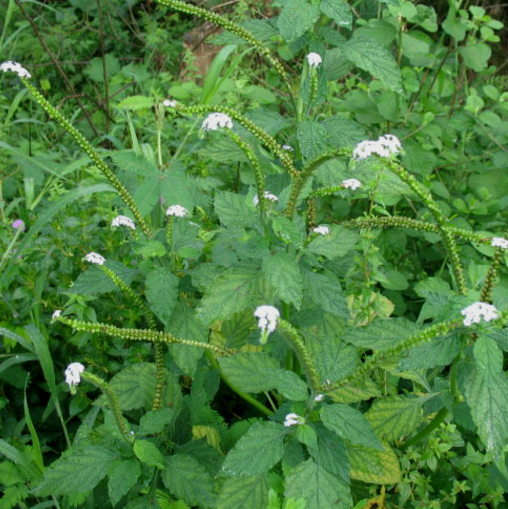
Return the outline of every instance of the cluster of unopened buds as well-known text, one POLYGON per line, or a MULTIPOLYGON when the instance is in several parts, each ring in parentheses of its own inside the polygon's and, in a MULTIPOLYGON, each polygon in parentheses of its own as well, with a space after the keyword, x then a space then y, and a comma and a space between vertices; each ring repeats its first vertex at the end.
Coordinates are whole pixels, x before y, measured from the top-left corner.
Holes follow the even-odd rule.
POLYGON ((10 61, 4 61, 0 66, 0 70, 4 72, 13 72, 17 74, 21 78, 31 78, 29 71, 20 64, 16 62, 10 61))
POLYGON ((483 302, 478 301, 467 307, 462 310, 461 313, 464 317, 463 323, 465 326, 469 326, 473 323, 480 323, 482 320, 486 322, 497 319, 499 317, 497 308, 493 305, 483 302))
POLYGON ((382 136, 376 141, 369 140, 363 141, 357 144, 353 152, 353 160, 361 160, 371 156, 372 155, 377 155, 380 157, 389 157, 400 152, 402 147, 399 140, 395 135, 387 134, 382 136))

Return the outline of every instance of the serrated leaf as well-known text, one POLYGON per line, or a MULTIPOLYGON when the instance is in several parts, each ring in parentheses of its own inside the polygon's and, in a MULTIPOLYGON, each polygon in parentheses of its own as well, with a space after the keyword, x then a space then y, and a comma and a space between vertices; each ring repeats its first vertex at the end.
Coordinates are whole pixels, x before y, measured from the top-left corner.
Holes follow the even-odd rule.
POLYGON ((337 225, 332 225, 329 229, 329 235, 319 235, 311 241, 307 249, 312 253, 324 256, 329 259, 346 256, 345 255, 354 248, 360 236, 356 231, 337 225))
POLYGON ((398 460, 396 454, 387 444, 383 443, 384 450, 380 451, 376 449, 372 449, 357 445, 349 445, 347 449, 351 467, 350 474, 352 479, 360 480, 367 483, 380 484, 391 484, 398 483, 401 479, 401 474, 398 460))
POLYGON ((308 120, 306 120, 299 123, 297 129, 297 136, 301 151, 305 159, 312 160, 324 152, 327 146, 327 138, 328 134, 323 124, 319 122, 308 120))
POLYGON ((335 433, 340 437, 354 444, 358 444, 368 447, 382 449, 381 445, 371 425, 364 415, 359 411, 349 406, 342 404, 325 405, 321 410, 321 415, 324 426, 335 433))
POLYGON ((380 390, 377 384, 371 378, 365 377, 367 378, 356 380, 351 383, 345 385, 343 384, 337 389, 329 393, 329 395, 335 402, 348 404, 371 399, 371 398, 380 396, 380 390))
POLYGON ((347 449, 344 441, 333 432, 327 429, 321 422, 312 423, 316 433, 316 445, 308 447, 310 453, 316 463, 331 473, 339 476, 344 482, 349 483, 349 461, 347 453, 347 449))
POLYGON ((145 282, 145 291, 148 302, 152 310, 164 324, 170 323, 170 319, 178 296, 178 286, 179 282, 178 277, 173 274, 168 268, 160 267, 150 271, 147 275, 145 282))
POLYGON ((264 293, 264 282, 259 270, 243 268, 232 268, 227 270, 217 278, 214 281, 202 299, 198 311, 198 317, 205 325, 209 325, 217 320, 225 320, 235 313, 251 307, 254 308, 264 293))
POLYGON ((119 456, 112 451, 104 447, 92 445, 69 450, 47 468, 41 481, 34 491, 38 496, 47 496, 51 495, 56 496, 87 492, 93 489, 106 475, 110 466, 119 456))
POLYGON ((166 253, 166 249, 164 245, 160 241, 154 240, 148 240, 146 241, 141 241, 136 243, 133 247, 134 252, 146 258, 156 258, 164 256, 166 253))
POLYGON ((348 484, 341 479, 313 461, 310 457, 308 460, 302 463, 292 470, 286 479, 285 486, 285 498, 305 499, 306 503, 306 509, 350 509, 352 501, 348 484))
POLYGON ((150 411, 143 415, 140 421, 140 432, 144 434, 155 434, 161 432, 164 428, 167 425, 173 420, 174 414, 174 410, 171 408, 162 408, 155 411, 150 411))
MULTIPOLYGON (((107 274, 97 266, 93 266, 80 275, 74 283, 68 293, 86 295, 94 295, 106 293, 114 291, 119 291, 119 289, 107 274)), ((119 262, 107 260, 105 265, 114 272, 122 281, 128 285, 132 283, 137 271, 129 269, 119 262)))
POLYGON ((495 340, 488 336, 484 335, 479 335, 473 346, 473 351, 476 367, 481 374, 486 377, 496 375, 502 372, 503 364, 503 353, 499 348, 495 340))
POLYGON ((196 459, 191 456, 183 454, 176 454, 167 459, 167 466, 162 475, 163 483, 170 492, 177 497, 182 499, 192 506, 198 505, 208 507, 215 507, 216 496, 214 492, 214 484, 212 479, 206 470, 196 459))
POLYGON ((412 371, 422 369, 430 369, 439 366, 448 366, 458 354, 461 346, 461 341, 459 337, 455 336, 448 337, 442 337, 434 338, 429 342, 420 344, 406 352, 401 358, 399 362, 398 370, 403 371, 412 371))
MULTIPOLYGON (((118 394, 120 405, 122 410, 130 410, 139 408, 148 407, 152 404, 155 393, 155 365, 150 363, 137 363, 124 368, 111 379, 110 386, 118 394)), ((107 401, 102 395, 99 401, 103 402, 107 401)))
POLYGON ((318 20, 320 13, 319 5, 313 3, 309 0, 293 0, 285 2, 278 19, 278 27, 281 35, 285 40, 290 41, 294 40, 303 35, 318 20))
POLYGON ((156 467, 162 469, 164 468, 164 459, 161 453, 157 447, 154 443, 147 440, 136 440, 134 443, 133 450, 136 456, 141 462, 146 464, 152 467, 156 467))
POLYGON ((285 302, 293 304, 299 310, 303 295, 303 282, 299 267, 295 257, 287 253, 279 252, 264 258, 263 263, 263 272, 267 281, 273 288, 277 296, 285 302))
POLYGON ((423 419, 422 408, 418 398, 410 398, 402 396, 392 396, 376 400, 365 414, 365 416, 372 426, 377 435, 387 440, 397 440, 403 435, 408 434, 416 429, 423 419))
POLYGON ((313 302, 328 312, 341 317, 348 318, 349 314, 347 307, 346 299, 339 282, 335 276, 331 273, 326 275, 307 271, 303 271, 304 281, 304 290, 313 302))
POLYGON ((223 465, 223 471, 227 474, 235 477, 250 476, 265 473, 281 460, 284 451, 283 444, 283 438, 286 433, 284 426, 278 423, 265 421, 256 423, 241 437, 227 456, 223 465))
POLYGON ((135 96, 131 96, 124 99, 117 105, 118 108, 133 111, 143 109, 147 109, 151 108, 154 104, 154 99, 155 98, 137 95, 135 96))
POLYGON ((404 318, 387 318, 385 319, 378 319, 371 323, 365 326, 352 328, 346 331, 342 339, 348 343, 358 347, 381 351, 395 347, 419 331, 419 328, 412 322, 404 318))
POLYGON ((123 496, 127 494, 131 488, 135 485, 141 473, 140 463, 134 459, 126 459, 124 460, 117 460, 110 467, 108 475, 108 491, 111 502, 114 507, 117 504, 123 496))
POLYGON ((227 479, 224 484, 219 495, 217 509, 237 509, 242 508, 247 509, 266 509, 268 498, 268 486, 265 474, 255 476, 229 479, 227 479))
MULTIPOLYGON (((368 138, 366 133, 362 126, 352 119, 338 115, 329 117, 323 121, 323 126, 328 134, 327 142, 330 147, 337 148, 351 147, 360 142, 368 138)), ((343 55, 342 48, 336 48, 330 52, 339 51, 341 55, 343 55)), ((346 68, 349 73, 350 64, 346 68)))
POLYGON ((228 357, 222 357, 218 359, 221 368, 230 381, 242 391, 250 393, 258 393, 275 389, 279 391, 283 396, 290 400, 297 401, 302 401, 307 399, 308 393, 306 385, 295 373, 281 369, 278 362, 272 357, 265 353, 241 353, 236 355, 228 357))
POLYGON ((369 73, 375 78, 379 79, 390 89, 398 92, 402 92, 402 81, 400 71, 392 54, 373 39, 359 37, 351 39, 344 44, 343 49, 346 57, 358 67, 363 70, 369 73))
POLYGON ((258 222, 258 215, 254 208, 248 207, 245 196, 230 192, 224 191, 216 191, 214 203, 216 212, 222 225, 230 227, 239 227, 252 226, 258 222))
POLYGON ((322 0, 320 5, 321 11, 336 22, 340 26, 351 28, 352 24, 352 14, 351 10, 349 6, 345 1, 341 0, 322 0))

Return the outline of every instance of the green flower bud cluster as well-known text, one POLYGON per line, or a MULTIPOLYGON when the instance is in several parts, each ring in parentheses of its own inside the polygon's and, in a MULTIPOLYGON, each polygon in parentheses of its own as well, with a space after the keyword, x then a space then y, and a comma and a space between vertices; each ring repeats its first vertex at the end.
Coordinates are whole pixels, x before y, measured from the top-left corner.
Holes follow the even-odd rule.
POLYGON ((293 178, 297 177, 298 173, 294 167, 292 159, 288 152, 282 148, 272 136, 267 133, 250 120, 234 109, 227 107, 214 105, 214 106, 207 105, 185 106, 178 104, 175 109, 178 113, 189 114, 200 114, 213 112, 217 112, 225 114, 229 116, 254 135, 260 142, 266 146, 281 159, 282 164, 286 167, 288 171, 293 178))
POLYGON ((480 301, 492 304, 492 294, 495 284, 497 275, 497 271, 501 262, 504 253, 504 249, 497 249, 486 276, 481 293, 480 301))
POLYGON ((212 344, 196 341, 179 339, 169 333, 145 329, 121 328, 114 326, 101 323, 85 322, 59 316, 57 320, 79 331, 85 331, 97 334, 103 334, 128 340, 137 341, 147 341, 156 343, 177 344, 181 344, 211 350, 220 355, 232 355, 236 353, 236 350, 220 347, 212 344))
POLYGON ((253 34, 241 26, 217 14, 204 9, 179 0, 156 0, 158 3, 182 12, 196 16, 211 22, 241 38, 251 45, 272 64, 289 90, 290 86, 286 73, 282 65, 261 42, 256 39, 253 34))
POLYGON ((50 103, 45 98, 27 79, 22 78, 21 80, 36 100, 47 113, 62 127, 69 133, 106 177, 117 191, 122 199, 129 208, 146 237, 150 237, 151 233, 132 197, 130 194, 113 172, 102 159, 91 145, 79 131, 50 103))

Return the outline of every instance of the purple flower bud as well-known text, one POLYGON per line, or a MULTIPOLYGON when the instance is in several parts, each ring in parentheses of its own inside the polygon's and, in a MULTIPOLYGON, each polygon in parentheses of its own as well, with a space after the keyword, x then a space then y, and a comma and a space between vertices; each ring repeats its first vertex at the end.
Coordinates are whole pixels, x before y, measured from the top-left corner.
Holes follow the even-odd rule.
POLYGON ((16 219, 12 224, 12 226, 15 230, 16 229, 23 231, 25 230, 25 225, 24 221, 20 219, 16 219))

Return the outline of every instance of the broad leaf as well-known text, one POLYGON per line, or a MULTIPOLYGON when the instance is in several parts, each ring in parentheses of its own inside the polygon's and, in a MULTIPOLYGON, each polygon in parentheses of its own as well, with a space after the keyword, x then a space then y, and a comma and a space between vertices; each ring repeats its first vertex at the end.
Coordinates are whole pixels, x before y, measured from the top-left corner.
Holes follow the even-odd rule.
MULTIPOLYGON (((115 291, 119 291, 119 289, 107 274, 99 267, 93 266, 80 275, 69 290, 67 292, 72 294, 93 295, 115 291)), ((136 275, 137 271, 129 269, 119 262, 107 260, 105 265, 114 272, 125 284, 130 285, 136 275)))
POLYGON ((341 317, 348 318, 349 314, 347 307, 346 299, 339 282, 336 277, 330 273, 326 275, 312 272, 306 270, 303 274, 304 276, 304 289, 313 302, 328 312, 341 317))
POLYGON ((248 206, 245 196, 235 193, 224 191, 217 191, 215 195, 215 199, 214 203, 216 212, 222 225, 230 227, 239 227, 252 226, 256 224, 258 220, 258 214, 253 207, 248 206))
POLYGON ((273 255, 268 255, 263 261, 263 272, 268 283, 273 287, 274 291, 279 298, 285 302, 293 304, 298 310, 303 297, 303 286, 302 277, 298 265, 294 256, 284 252, 280 252, 273 255))
POLYGON ((168 268, 160 267, 150 271, 147 275, 145 283, 146 287, 146 296, 151 309, 164 324, 168 324, 178 295, 178 288, 179 280, 168 268))
POLYGON ((171 408, 162 408, 155 411, 150 411, 143 415, 140 421, 140 432, 144 434, 155 434, 161 432, 167 424, 168 424, 173 420, 174 414, 174 410, 171 408))
POLYGON ((350 8, 348 4, 343 0, 322 0, 320 5, 321 11, 336 22, 338 26, 343 26, 351 29, 352 23, 352 13, 350 8))
POLYGON ((327 146, 327 132, 323 124, 309 120, 305 120, 297 125, 297 136, 301 151, 305 159, 312 160, 323 152, 324 152, 327 146))
POLYGON ((354 248, 360 236, 356 231, 337 225, 332 225, 329 229, 329 235, 319 235, 308 245, 308 250, 313 253, 324 256, 329 259, 346 256, 345 255, 354 248))
POLYGON ((319 5, 309 0, 292 0, 284 3, 284 5, 278 19, 278 25, 281 36, 289 42, 301 36, 318 20, 320 13, 319 5))
POLYGON ((164 468, 164 459, 160 451, 156 445, 152 442, 148 440, 136 440, 134 443, 133 450, 137 458, 143 463, 147 464, 148 466, 155 467, 162 469, 164 468))
POLYGON ((228 478, 225 482, 220 492, 218 502, 218 509, 237 509, 242 508, 247 509, 266 509, 268 498, 268 486, 265 474, 255 476, 229 479, 228 478))
POLYGON ((376 449, 372 449, 356 445, 349 445, 347 449, 351 467, 350 474, 352 479, 360 480, 367 483, 380 484, 393 484, 401 481, 401 474, 398 460, 396 454, 387 444, 383 444, 384 450, 382 451, 376 449))
POLYGON ((110 467, 108 475, 108 491, 111 502, 114 507, 117 504, 123 496, 127 494, 131 488, 135 485, 141 472, 140 463, 135 459, 127 459, 125 460, 117 460, 110 467))

